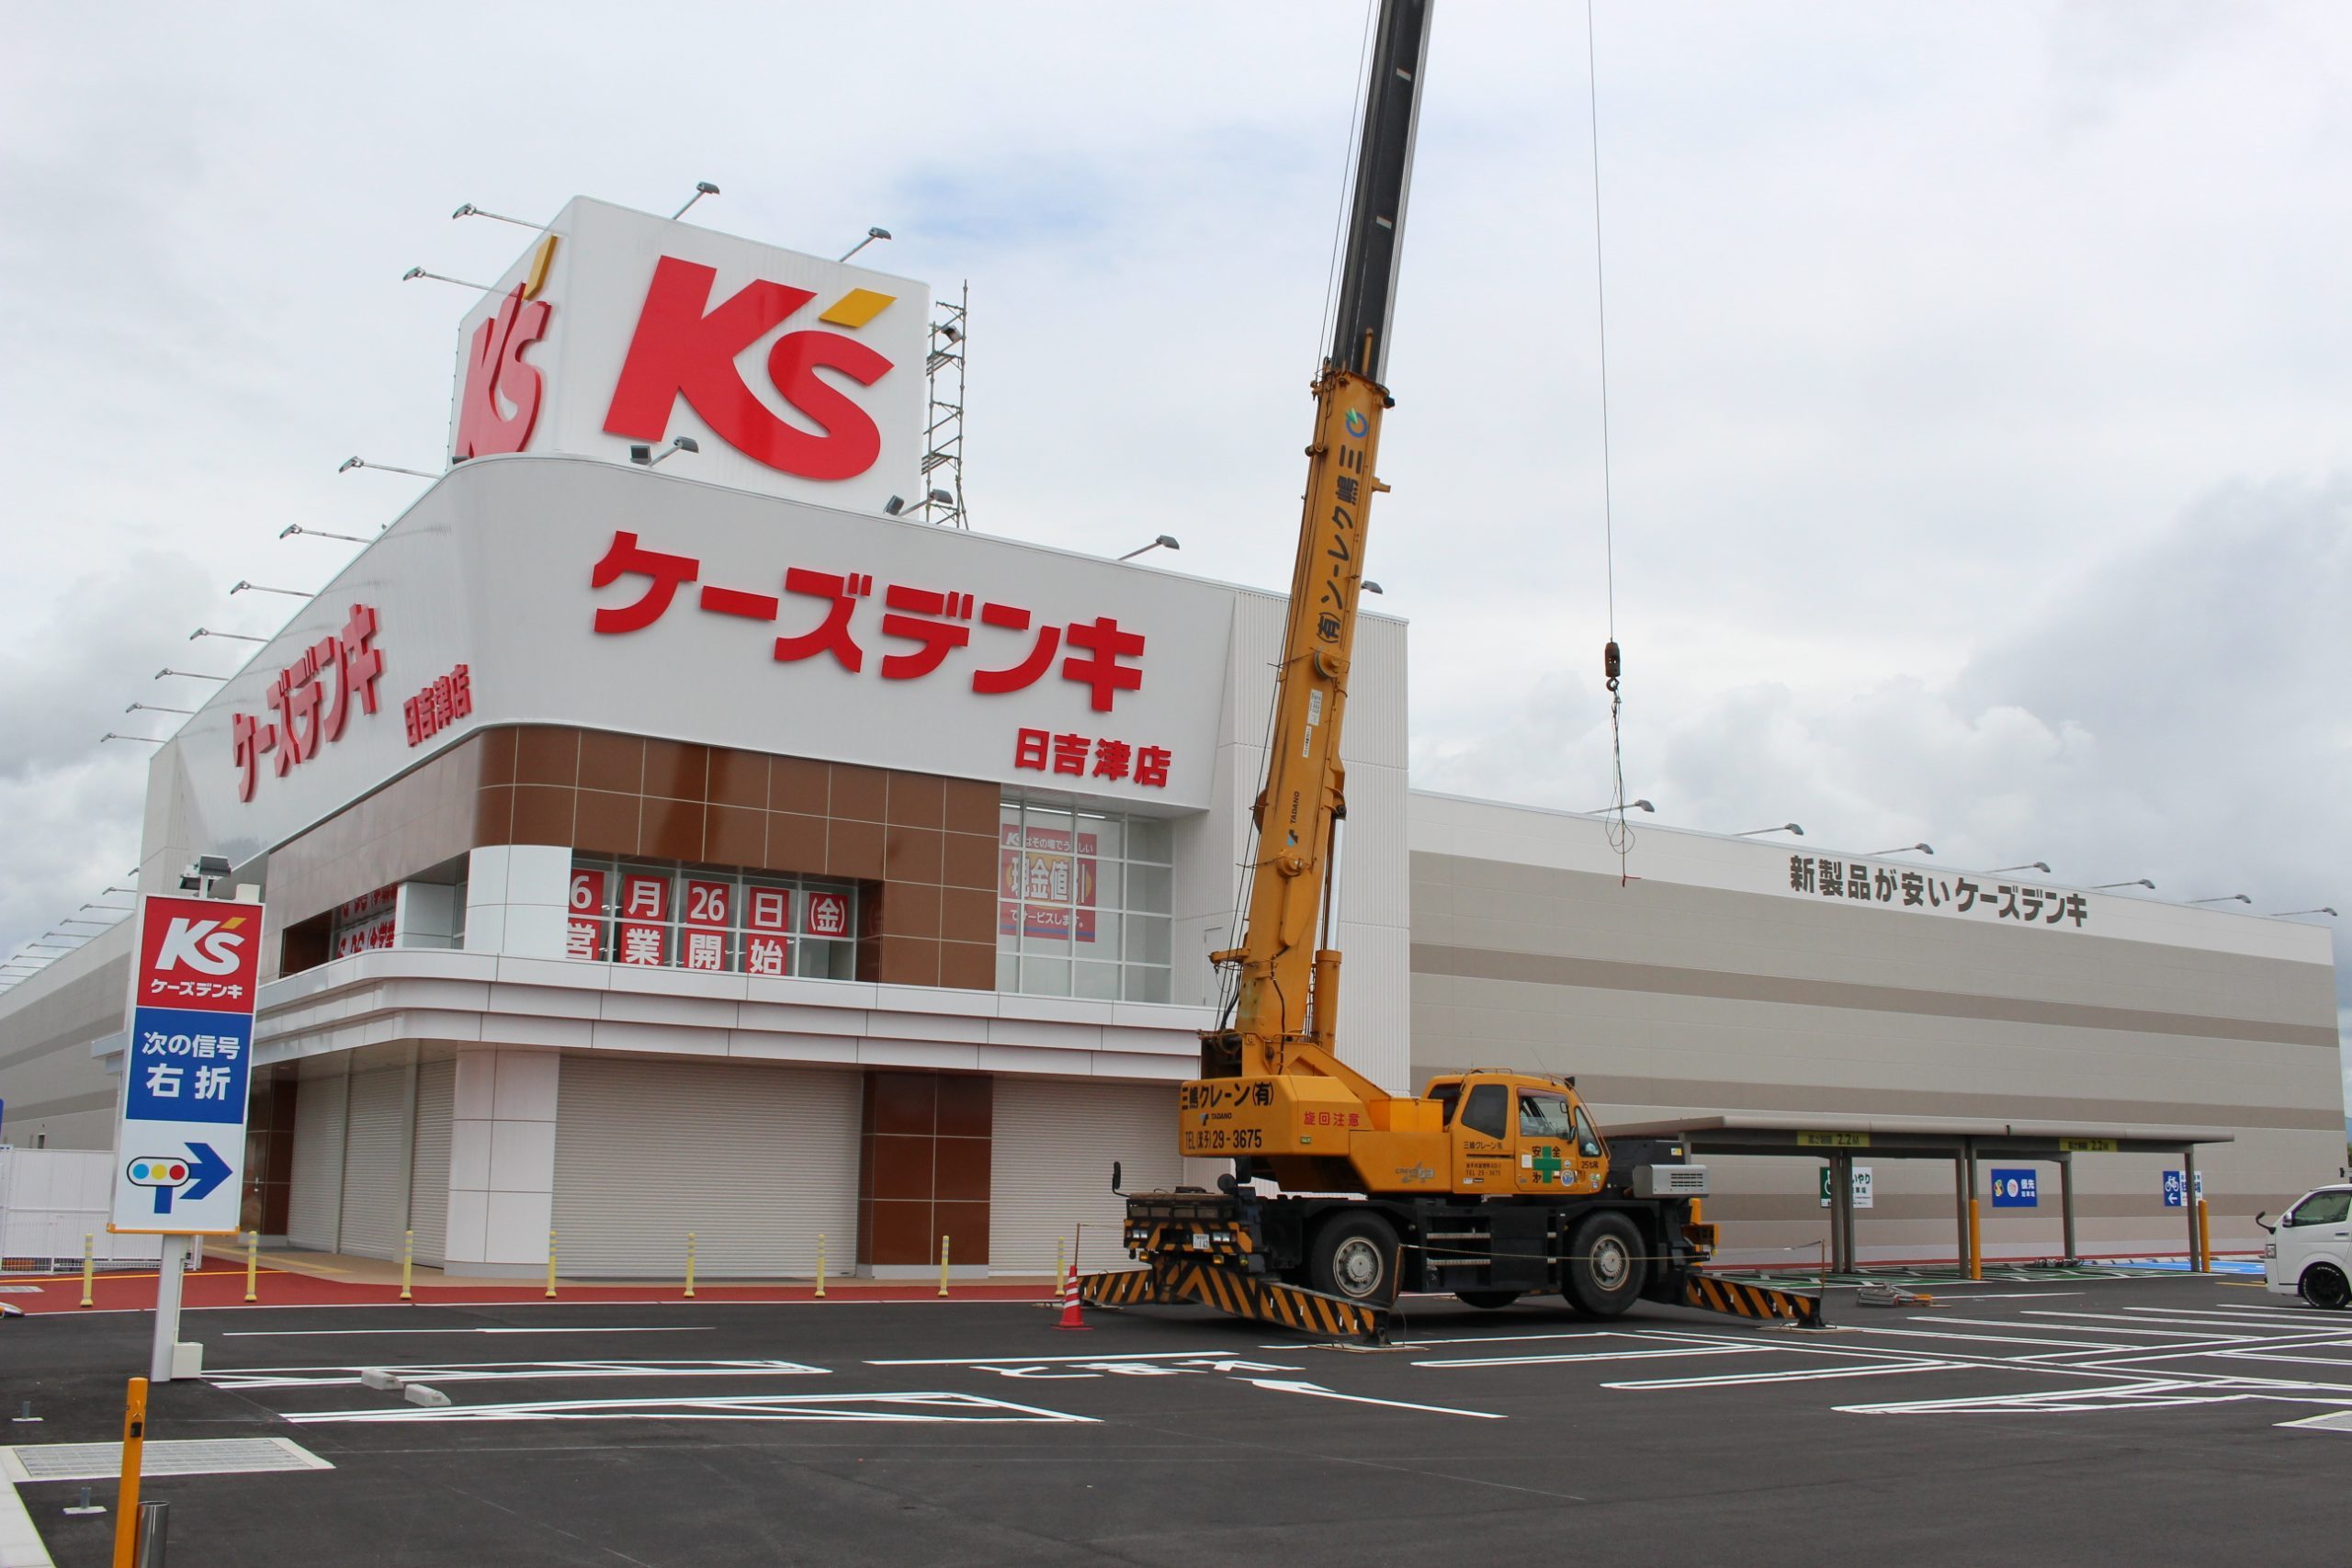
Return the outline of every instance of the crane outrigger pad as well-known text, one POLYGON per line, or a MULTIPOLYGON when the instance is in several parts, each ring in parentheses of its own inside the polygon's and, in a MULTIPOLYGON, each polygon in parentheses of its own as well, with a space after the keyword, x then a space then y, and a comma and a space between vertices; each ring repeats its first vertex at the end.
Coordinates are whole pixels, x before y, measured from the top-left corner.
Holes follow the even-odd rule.
POLYGON ((1162 1305, 1192 1300, 1231 1315, 1294 1330, 1377 1342, 1385 1337, 1388 1314, 1386 1308, 1346 1301, 1202 1260, 1178 1259, 1157 1262, 1150 1268, 1085 1275, 1079 1283, 1082 1301, 1096 1306, 1162 1305))
POLYGON ((1821 1297, 1761 1286, 1692 1270, 1684 1279, 1684 1304, 1745 1318, 1785 1320, 1802 1327, 1823 1328, 1821 1297))

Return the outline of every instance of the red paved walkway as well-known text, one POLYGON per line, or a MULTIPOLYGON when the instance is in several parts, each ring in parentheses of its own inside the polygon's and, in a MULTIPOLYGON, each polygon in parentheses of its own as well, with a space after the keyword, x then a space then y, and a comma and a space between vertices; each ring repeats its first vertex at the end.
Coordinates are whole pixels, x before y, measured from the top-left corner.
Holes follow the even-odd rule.
MULTIPOLYGON (((257 1306, 300 1306, 397 1304, 397 1284, 343 1280, 264 1267, 257 1275, 257 1306)), ((417 1305, 548 1303, 544 1285, 435 1282, 413 1287, 417 1305)), ((28 1314, 79 1311, 82 1280, 77 1275, 9 1277, 6 1283, 38 1285, 39 1292, 0 1296, 28 1314)), ((152 1273, 96 1275, 91 1305, 97 1310, 153 1310, 158 1277, 152 1273)), ((657 1303, 684 1300, 681 1284, 578 1285, 560 1281, 556 1302, 657 1303)), ((245 1272, 237 1269, 194 1271, 187 1279, 182 1301, 187 1308, 244 1305, 245 1272)), ((738 1284, 697 1284, 695 1302, 808 1303, 815 1300, 813 1285, 738 1284)), ((828 1284, 825 1302, 938 1300, 936 1283, 852 1281, 828 1284)), ((956 1282, 950 1284, 950 1299, 1046 1302, 1051 1287, 1041 1283, 956 1282)))

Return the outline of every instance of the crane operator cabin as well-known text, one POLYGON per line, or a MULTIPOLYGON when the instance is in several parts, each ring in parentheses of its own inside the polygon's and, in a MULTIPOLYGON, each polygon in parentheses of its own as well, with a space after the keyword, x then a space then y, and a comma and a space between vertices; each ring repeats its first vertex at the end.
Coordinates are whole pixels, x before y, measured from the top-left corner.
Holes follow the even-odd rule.
MULTIPOLYGON (((169 894, 204 856, 209 889, 257 888, 264 906, 236 1227, 297 1247, 417 1261, 478 1276, 535 1272, 557 1231, 568 1275, 674 1275, 691 1229, 706 1277, 813 1272, 820 1235, 834 1265, 885 1278, 935 1270, 944 1236, 957 1275, 1044 1275, 1082 1223, 1090 1267, 1114 1261, 1124 1213, 1111 1166, 1133 1190, 1212 1185, 1231 1161, 1179 1153, 1179 1086, 1203 1077, 1203 1031, 1312 1032, 1311 1020, 1227 1012, 1211 955, 1234 950, 1236 868, 1250 863, 1288 610, 1285 594, 1021 541, 1017 516, 967 530, 933 424, 937 380, 960 369, 962 310, 932 285, 581 197, 567 205, 462 319, 445 469, 159 748, 150 773, 138 886, 169 894)), ((1625 883, 1600 818, 1412 789, 1406 620, 1350 604, 1340 864, 1316 908, 1260 915, 1347 959, 1327 1053, 1365 1093, 1398 1095, 1477 1068, 1568 1076, 1600 1130, 1704 1125, 1748 1150, 1707 1160, 1722 1260, 1815 1255, 1826 1150, 1871 1173, 1853 1240, 1863 1258, 1954 1256, 1951 1164, 1871 1156, 1912 1134, 2041 1131, 2068 1156, 2079 1253, 2181 1252, 2157 1140, 2195 1138, 2217 1247, 2259 1246, 2248 1216, 2333 1171, 2343 1158, 2331 955, 2322 931, 2027 878, 1649 826, 1625 883)), ((0 1094, 17 1150, 106 1149, 146 1038, 130 1025, 131 920, 0 997, 0 1094)), ((2057 1256, 2061 1220, 2051 1205, 1991 1212, 1986 1256, 2057 1256)), ((1275 581, 1288 536, 1273 525, 1250 576, 1275 581)))

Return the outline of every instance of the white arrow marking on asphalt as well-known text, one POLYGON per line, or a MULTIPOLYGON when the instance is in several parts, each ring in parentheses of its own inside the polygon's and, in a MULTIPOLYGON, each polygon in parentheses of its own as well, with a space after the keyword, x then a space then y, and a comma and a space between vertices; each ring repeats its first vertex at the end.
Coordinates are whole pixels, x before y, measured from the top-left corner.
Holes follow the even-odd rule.
POLYGON ((1273 1391, 1289 1392, 1336 1400, 1424 1412, 1486 1419, 1502 1419, 1507 1417, 1499 1414, 1385 1400, 1340 1393, 1314 1383, 1301 1381, 1250 1379, 1254 1386, 1273 1391))

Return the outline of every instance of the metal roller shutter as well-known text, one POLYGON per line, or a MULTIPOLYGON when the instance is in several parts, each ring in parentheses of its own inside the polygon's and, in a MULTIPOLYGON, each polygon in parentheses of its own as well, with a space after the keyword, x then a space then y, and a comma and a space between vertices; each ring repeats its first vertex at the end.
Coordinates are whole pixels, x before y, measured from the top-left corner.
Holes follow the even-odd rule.
POLYGON ((614 1061, 570 1055, 564 1060, 557 1133, 553 1209, 561 1271, 581 1276, 670 1277, 682 1271, 686 1232, 695 1232, 699 1275, 714 1278, 812 1274, 819 1233, 826 1235, 830 1269, 846 1274, 854 1257, 862 1080, 858 1074, 752 1066, 614 1061))
POLYGON ((409 1182, 407 1154, 409 1126, 408 1072, 402 1067, 356 1073, 350 1077, 341 1204, 341 1253, 385 1258, 398 1258, 406 1220, 409 1182))
POLYGON ((343 1171, 346 1080, 345 1077, 303 1077, 298 1088, 288 1215, 288 1239, 298 1247, 334 1253, 337 1248, 343 1171))
POLYGON ((419 1068, 409 1202, 409 1224, 414 1230, 414 1256, 418 1261, 437 1264, 445 1262, 455 1077, 455 1062, 443 1061, 425 1064, 419 1068))
POLYGON ((1106 1269, 1127 1262, 1121 1240, 1125 1203, 1109 1190, 1113 1161, 1122 1162, 1128 1189, 1171 1188, 1182 1179, 1182 1161, 1177 1150, 1176 1086, 999 1078, 995 1080, 992 1137, 990 1269, 998 1274, 1051 1274, 1057 1238, 1069 1244, 1082 1223, 1085 1267, 1106 1269))

